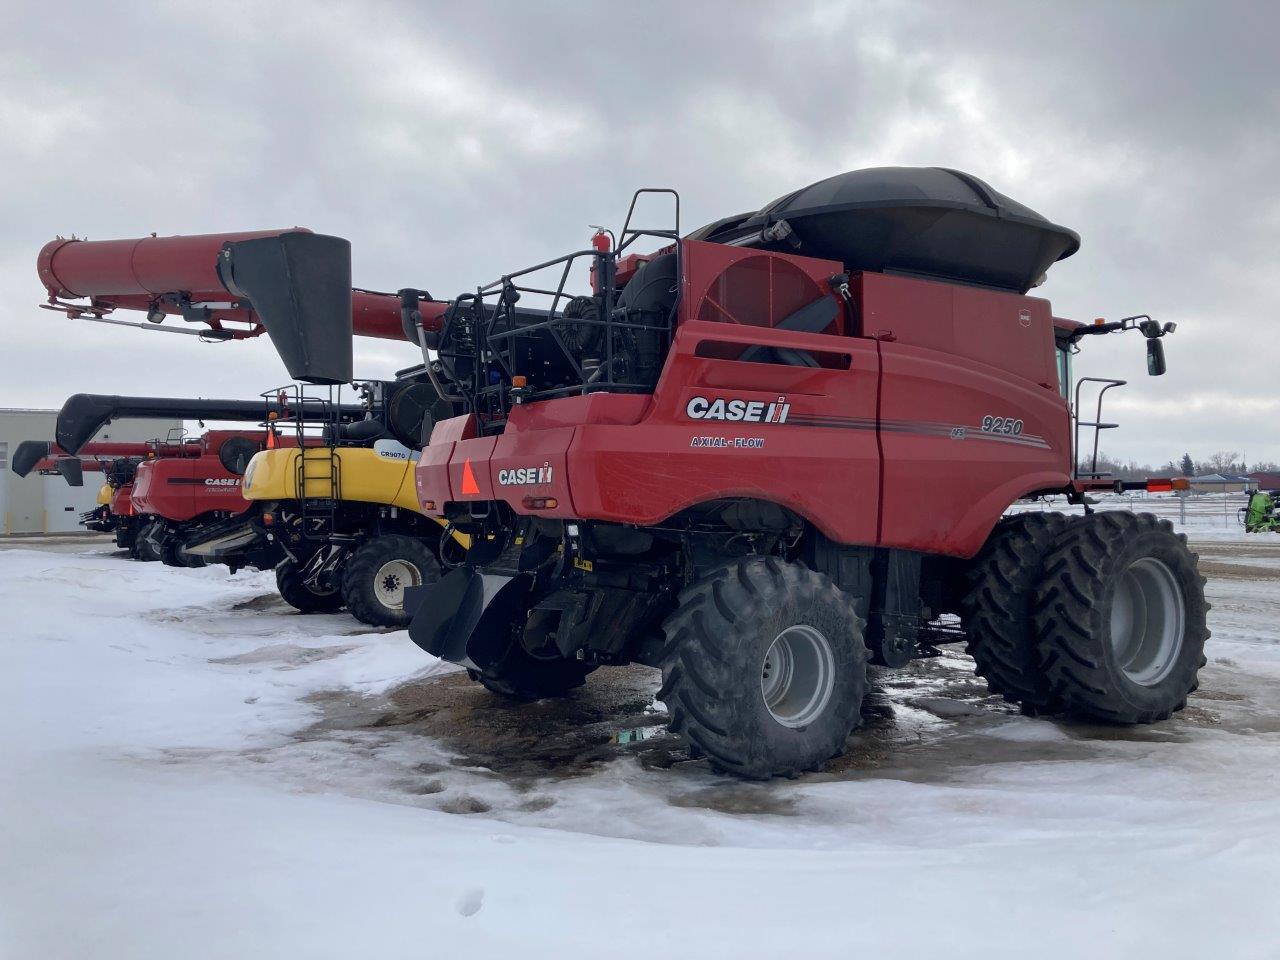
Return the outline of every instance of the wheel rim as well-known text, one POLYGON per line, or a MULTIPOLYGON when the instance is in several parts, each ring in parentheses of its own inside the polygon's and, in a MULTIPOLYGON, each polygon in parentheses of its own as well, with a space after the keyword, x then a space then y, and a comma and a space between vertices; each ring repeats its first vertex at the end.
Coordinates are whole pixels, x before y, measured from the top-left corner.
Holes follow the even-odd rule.
POLYGON ((1156 685, 1169 674, 1182 647, 1185 625, 1185 601, 1176 577, 1167 565, 1154 557, 1143 557, 1131 563, 1117 583, 1110 616, 1110 644, 1119 667, 1130 680, 1144 686, 1156 685))
POLYGON ((380 603, 390 609, 403 609, 404 593, 406 588, 421 585, 422 580, 420 572, 416 566, 407 561, 398 559, 386 562, 378 569, 374 582, 375 595, 380 603))
POLYGON ((820 631, 809 625, 795 625, 779 633, 766 653, 761 674, 761 689, 765 704, 774 720, 785 727, 796 728, 808 725, 825 710, 831 698, 835 679, 834 655, 830 643, 820 631))

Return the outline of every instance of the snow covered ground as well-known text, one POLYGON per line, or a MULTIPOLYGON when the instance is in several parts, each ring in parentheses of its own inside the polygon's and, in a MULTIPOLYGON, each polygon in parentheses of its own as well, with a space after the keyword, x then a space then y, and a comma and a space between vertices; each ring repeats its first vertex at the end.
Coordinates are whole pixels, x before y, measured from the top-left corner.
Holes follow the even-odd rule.
POLYGON ((0 959, 261 957, 985 957, 1280 957, 1280 537, 1254 538, 1192 518, 1213 605, 1210 662, 1189 708, 1166 725, 1129 730, 1025 718, 986 693, 957 652, 882 677, 849 755, 818 776, 765 785, 734 782, 686 759, 662 732, 654 675, 639 669, 601 671, 571 700, 518 707, 496 701, 457 672, 422 655, 402 633, 370 632, 343 615, 300 617, 282 604, 269 577, 128 563, 103 544, 5 544, 0 561, 0 959))

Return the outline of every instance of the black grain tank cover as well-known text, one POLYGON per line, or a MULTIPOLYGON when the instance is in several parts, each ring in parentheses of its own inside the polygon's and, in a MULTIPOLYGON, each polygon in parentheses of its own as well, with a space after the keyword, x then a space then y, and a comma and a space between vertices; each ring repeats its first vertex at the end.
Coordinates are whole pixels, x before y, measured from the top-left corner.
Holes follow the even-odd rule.
POLYGON ((848 269, 922 275, 1025 293, 1039 282, 1051 264, 1072 254, 1079 248, 1079 235, 999 193, 975 176, 946 168, 882 167, 853 171, 828 178, 780 198, 748 218, 731 218, 698 231, 693 238, 719 242, 740 241, 783 219, 787 222, 800 246, 785 240, 762 245, 770 249, 842 261, 848 269))

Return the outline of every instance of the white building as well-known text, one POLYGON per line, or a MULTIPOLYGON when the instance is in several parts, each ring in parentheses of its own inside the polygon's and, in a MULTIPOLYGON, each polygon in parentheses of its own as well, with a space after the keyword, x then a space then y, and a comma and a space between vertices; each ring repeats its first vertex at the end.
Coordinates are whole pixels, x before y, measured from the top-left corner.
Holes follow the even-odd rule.
MULTIPOLYGON (((0 408, 0 535, 83 532, 78 523, 80 514, 94 508, 102 474, 85 471, 83 487, 70 487, 61 475, 43 476, 33 473, 25 478, 18 477, 10 468, 10 457, 23 440, 53 441, 57 410, 0 408)), ((104 426, 95 439, 102 441, 138 442, 167 436, 170 430, 181 426, 180 420, 156 420, 122 419, 104 426)))

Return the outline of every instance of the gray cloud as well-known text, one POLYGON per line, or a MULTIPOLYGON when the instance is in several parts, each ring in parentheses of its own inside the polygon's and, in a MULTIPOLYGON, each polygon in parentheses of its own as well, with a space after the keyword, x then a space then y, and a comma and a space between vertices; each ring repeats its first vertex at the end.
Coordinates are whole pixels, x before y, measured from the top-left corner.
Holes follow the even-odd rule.
MULTIPOLYGON (((1055 268, 1042 292, 1062 315, 1083 319, 1146 312, 1181 324, 1169 343, 1170 375, 1150 381, 1142 373, 1142 344, 1117 338, 1089 343, 1080 371, 1130 378, 1109 450, 1152 461, 1228 448, 1280 461, 1273 304, 1280 302, 1280 278, 1270 261, 1280 235, 1280 200, 1273 183, 1280 156, 1280 80, 1271 46, 1280 17, 1266 4, 649 3, 640 5, 386 2, 350 4, 70 5, 12 11, 0 47, 0 163, 8 182, 0 201, 0 288, 7 308, 3 405, 56 405, 74 389, 251 395, 284 379, 267 343, 217 345, 80 324, 34 308, 43 295, 32 268, 37 249, 56 233, 107 237, 305 225, 353 240, 357 283, 387 290, 412 283, 449 296, 512 268, 582 245, 589 223, 618 221, 635 186, 668 184, 682 191, 685 227, 750 208, 830 173, 873 164, 940 164, 969 170, 1083 235, 1082 252, 1055 268)), ((413 358, 403 347, 364 342, 357 351, 362 373, 384 376, 413 358)))

